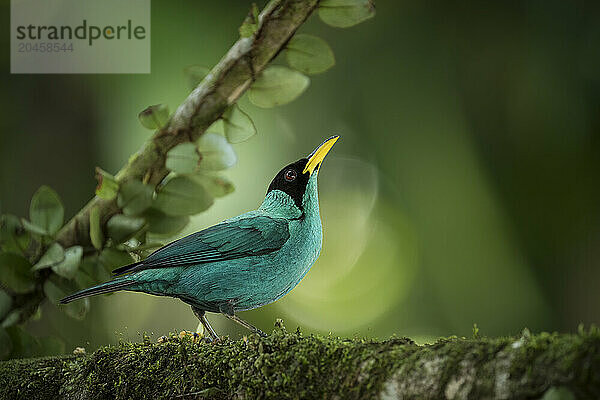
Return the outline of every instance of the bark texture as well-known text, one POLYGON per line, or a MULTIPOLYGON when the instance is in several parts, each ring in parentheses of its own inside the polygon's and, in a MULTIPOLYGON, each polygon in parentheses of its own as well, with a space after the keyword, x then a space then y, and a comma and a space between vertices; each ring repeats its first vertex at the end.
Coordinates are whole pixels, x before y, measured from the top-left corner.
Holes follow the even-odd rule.
POLYGON ((600 334, 597 329, 576 334, 525 334, 520 337, 494 338, 448 338, 429 345, 418 345, 406 338, 394 338, 383 341, 312 336, 304 336, 300 332, 290 333, 278 325, 271 335, 264 339, 253 336, 243 340, 226 339, 217 343, 195 343, 190 339, 172 338, 163 343, 124 343, 117 346, 102 348, 88 356, 62 356, 50 358, 14 360, 0 363, 0 398, 79 399, 225 399, 473 399, 600 398, 600 334))

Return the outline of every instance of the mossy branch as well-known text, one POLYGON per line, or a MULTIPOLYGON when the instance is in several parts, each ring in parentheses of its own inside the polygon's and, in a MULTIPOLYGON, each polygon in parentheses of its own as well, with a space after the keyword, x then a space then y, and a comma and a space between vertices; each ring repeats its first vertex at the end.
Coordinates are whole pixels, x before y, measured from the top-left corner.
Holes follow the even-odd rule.
MULTIPOLYGON (((177 109, 167 126, 155 133, 142 149, 132 156, 127 164, 115 175, 119 182, 136 179, 155 185, 161 182, 168 172, 165 166, 166 153, 180 143, 194 141, 213 123, 220 118, 227 107, 236 102, 249 87, 256 77, 283 48, 296 31, 316 8, 320 0, 271 0, 260 15, 258 29, 252 37, 239 39, 202 82, 177 109)), ((89 213, 92 208, 98 207, 103 225, 113 215, 119 211, 115 200, 104 200, 96 196, 62 228, 57 236, 57 241, 65 248, 78 244, 89 244, 89 213)))
POLYGON ((551 388, 560 388, 582 399, 600 399, 600 333, 596 330, 574 334, 543 334, 500 339, 480 338, 468 339, 453 338, 441 340, 434 344, 420 346, 405 337, 380 341, 304 336, 299 333, 288 333, 280 326, 265 340, 254 336, 246 340, 226 340, 214 344, 174 338, 164 343, 126 343, 113 347, 102 348, 89 356, 66 356, 49 358, 14 360, 0 363, 0 398, 127 399, 131 398, 172 399, 207 399, 211 398, 268 399, 296 398, 335 399, 527 399, 540 398, 551 388))

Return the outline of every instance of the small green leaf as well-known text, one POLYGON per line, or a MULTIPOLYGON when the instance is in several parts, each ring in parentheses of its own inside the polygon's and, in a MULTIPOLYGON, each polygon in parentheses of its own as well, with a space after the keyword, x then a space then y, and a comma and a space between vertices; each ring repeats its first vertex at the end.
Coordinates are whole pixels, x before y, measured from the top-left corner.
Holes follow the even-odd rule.
POLYGON ((151 208, 146 211, 145 216, 147 222, 149 226, 148 232, 160 235, 172 235, 177 233, 183 229, 189 222, 189 216, 169 216, 162 212, 153 208, 151 208))
MULTIPOLYGON (((46 296, 50 301, 52 303, 56 305, 60 305, 60 300, 67 295, 73 292, 69 293, 60 288, 57 283, 60 278, 55 277, 51 276, 44 284, 43 290, 46 296)), ((77 290, 75 289, 72 291, 74 292, 77 290)))
POLYGON ((155 201, 154 207, 168 215, 173 216, 183 216, 196 214, 209 208, 213 204, 213 199, 203 186, 188 176, 178 176, 169 180, 160 190, 155 201))
POLYGON ((45 229, 30 222, 25 219, 21 219, 22 227, 29 232, 34 234, 46 236, 48 233, 45 229))
POLYGON ((102 249, 104 241, 104 236, 102 230, 100 218, 100 210, 98 206, 94 206, 90 211, 89 217, 90 227, 90 238, 93 246, 97 249, 102 249))
POLYGON ((215 171, 229 168, 237 162, 237 157, 233 148, 227 141, 225 138, 215 133, 207 132, 198 139, 197 145, 202 157, 200 164, 200 169, 215 171))
MULTIPOLYGON (((105 280, 97 280, 91 276, 89 272, 85 271, 80 268, 76 273, 74 279, 75 283, 76 283, 78 288, 86 288, 94 285, 105 280)), ((107 272, 107 280, 109 276, 107 272)), ((83 268, 84 263, 82 263, 83 268)), ((101 269, 100 267, 96 269, 101 269)))
POLYGON ((12 351, 13 346, 12 343, 11 339, 9 335, 4 328, 0 327, 0 360, 4 360, 8 358, 12 351))
POLYGON ((41 319, 42 315, 42 308, 41 306, 37 306, 34 311, 32 315, 31 313, 30 320, 33 321, 38 321, 41 319))
POLYGON ((206 129, 207 132, 216 133, 220 134, 224 136, 225 134, 224 126, 224 122, 222 119, 218 119, 206 129))
POLYGON ((214 174, 196 174, 192 176, 192 178, 202 184, 205 188, 212 196, 217 197, 222 197, 233 192, 235 188, 232 182, 225 178, 214 174))
POLYGON ((274 65, 266 68, 252 85, 248 93, 250 102, 260 107, 268 108, 288 103, 292 101, 305 91, 309 84, 310 79, 301 73, 283 66, 274 65))
POLYGON ((73 293, 78 290, 76 283, 61 278, 56 276, 52 276, 45 281, 43 287, 44 293, 51 303, 57 305, 59 309, 69 316, 78 320, 82 320, 89 310, 90 305, 88 297, 65 305, 60 304, 60 300, 66 296, 73 293))
POLYGON ((316 74, 324 72, 335 65, 335 58, 333 52, 327 43, 322 39, 315 36, 304 34, 296 34, 289 42, 286 47, 286 58, 289 66, 306 74, 316 74))
POLYGON ((239 33, 242 38, 247 38, 252 36, 258 29, 259 15, 259 11, 257 6, 254 2, 246 18, 243 23, 239 28, 239 33))
POLYGON ((117 214, 112 216, 107 223, 107 228, 108 236, 113 239, 115 243, 123 243, 132 237, 144 226, 145 222, 144 218, 127 216, 121 214, 117 214))
POLYGON ((46 186, 41 186, 32 197, 30 208, 30 219, 31 223, 43 229, 47 234, 52 235, 58 231, 63 224, 64 216, 64 208, 59 197, 54 190, 46 186))
POLYGON ((152 202, 153 188, 137 180, 130 180, 121 184, 117 200, 118 206, 122 209, 124 214, 129 215, 139 215, 148 208, 149 208, 152 202))
POLYGON ((575 396, 567 386, 552 386, 545 392, 541 399, 542 400, 575 400, 576 398, 575 396))
POLYGON ((162 104, 158 104, 147 107, 146 109, 139 113, 138 117, 142 125, 147 128, 152 130, 157 129, 164 127, 167 123, 169 119, 169 111, 167 106, 162 104))
POLYGON ((111 277, 111 273, 104 265, 99 263, 99 256, 95 255, 85 257, 82 261, 75 278, 76 283, 79 285, 79 288, 86 288, 92 285, 109 280, 111 277))
POLYGON ((12 297, 7 293, 4 290, 0 289, 0 321, 5 317, 10 310, 12 305, 13 301, 12 297))
POLYGON ((182 143, 174 147, 167 153, 166 164, 167 169, 180 174, 192 173, 197 169, 200 158, 194 143, 188 143, 182 143))
POLYGON ((16 293, 26 293, 32 291, 35 287, 35 283, 31 269, 31 264, 23 257, 17 254, 2 252, 4 253, 0 253, 0 275, 0 283, 16 293))
POLYGON ((239 143, 247 140, 257 133, 256 127, 250 117, 235 104, 234 104, 225 111, 222 118, 224 124, 223 127, 224 133, 229 143, 239 143))
POLYGON ((242 38, 247 38, 252 36, 258 29, 258 24, 248 22, 244 22, 239 28, 239 33, 242 38))
POLYGON ((184 68, 184 74, 186 75, 190 89, 195 89, 204 79, 210 72, 210 68, 198 65, 192 65, 184 68))
POLYGON ((21 312, 21 309, 15 309, 10 312, 4 319, 1 324, 2 329, 3 328, 8 328, 20 322, 22 310, 21 312))
POLYGON ((35 271, 51 267, 61 262, 65 259, 65 255, 63 247, 59 244, 55 242, 50 245, 46 251, 35 265, 33 266, 32 271, 35 271))
POLYGON ((98 261, 107 271, 111 271, 119 267, 130 264, 134 261, 131 256, 128 252, 119 250, 112 248, 106 248, 101 253, 98 261))
POLYGON ((372 0, 324 0, 319 3, 318 10, 319 16, 323 22, 331 26, 344 28, 353 26, 373 17, 375 14, 375 7, 372 0))
POLYGON ((110 200, 115 198, 118 192, 119 186, 116 180, 112 175, 98 167, 96 167, 96 178, 98 182, 95 192, 97 196, 103 199, 110 200))
POLYGON ((30 241, 30 235, 27 233, 18 217, 11 215, 2 215, 0 218, 0 249, 9 252, 23 254, 23 251, 28 248, 30 241))
POLYGON ((75 275, 81 262, 82 257, 83 253, 83 248, 80 246, 72 246, 74 247, 67 248, 64 252, 64 260, 56 265, 52 266, 52 270, 58 275, 63 277, 67 279, 72 279, 75 275))

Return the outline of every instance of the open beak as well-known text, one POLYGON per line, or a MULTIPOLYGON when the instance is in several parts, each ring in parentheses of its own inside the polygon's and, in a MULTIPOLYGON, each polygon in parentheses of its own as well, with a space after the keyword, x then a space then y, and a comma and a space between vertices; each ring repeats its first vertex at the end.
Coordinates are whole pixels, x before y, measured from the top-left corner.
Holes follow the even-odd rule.
POLYGON ((322 162, 325 157, 339 138, 340 136, 336 135, 331 137, 324 142, 313 151, 308 157, 308 162, 304 168, 303 173, 309 172, 310 176, 315 171, 322 162))

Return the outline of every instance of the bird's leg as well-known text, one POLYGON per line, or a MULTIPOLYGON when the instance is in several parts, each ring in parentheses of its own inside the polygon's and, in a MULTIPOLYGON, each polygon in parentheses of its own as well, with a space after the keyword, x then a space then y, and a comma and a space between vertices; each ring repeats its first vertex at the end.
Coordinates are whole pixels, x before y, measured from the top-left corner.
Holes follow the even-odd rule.
POLYGON ((268 335, 258 328, 240 318, 235 315, 232 315, 224 314, 226 317, 234 321, 260 336, 263 337, 267 337, 268 335))
POLYGON ((234 311, 233 304, 230 302, 219 305, 220 312, 228 318, 234 321, 262 337, 268 337, 265 333, 251 324, 234 315, 234 311))
POLYGON ((211 337, 213 341, 218 341, 219 337, 215 331, 210 324, 205 315, 205 311, 199 309, 195 307, 191 307, 195 315, 200 321, 205 329, 208 332, 211 337))

